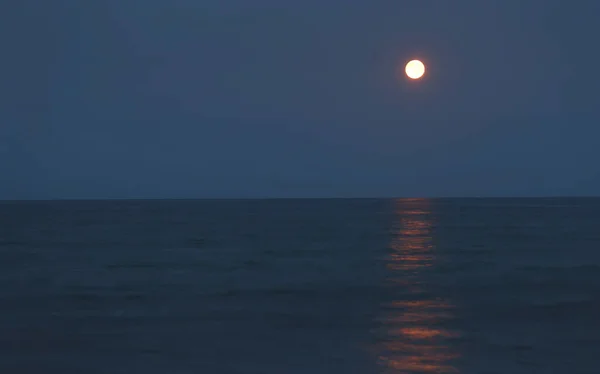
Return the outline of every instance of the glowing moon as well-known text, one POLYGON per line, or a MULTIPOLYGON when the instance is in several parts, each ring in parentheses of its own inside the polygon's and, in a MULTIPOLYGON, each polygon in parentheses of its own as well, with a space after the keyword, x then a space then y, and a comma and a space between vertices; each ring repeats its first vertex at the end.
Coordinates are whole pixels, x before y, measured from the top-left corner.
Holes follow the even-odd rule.
POLYGON ((423 63, 421 61, 417 60, 412 60, 406 64, 405 71, 407 76, 412 79, 418 79, 422 77, 424 75, 425 71, 425 67, 423 63))

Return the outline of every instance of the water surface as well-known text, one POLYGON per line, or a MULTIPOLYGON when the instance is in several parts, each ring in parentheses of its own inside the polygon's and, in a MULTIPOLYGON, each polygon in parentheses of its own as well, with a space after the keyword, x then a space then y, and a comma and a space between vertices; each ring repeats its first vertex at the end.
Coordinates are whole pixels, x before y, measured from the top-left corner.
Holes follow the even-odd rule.
POLYGON ((600 199, 572 199, 226 200, 2 202, 0 213, 0 372, 121 373, 449 373, 597 373, 600 329, 600 199))

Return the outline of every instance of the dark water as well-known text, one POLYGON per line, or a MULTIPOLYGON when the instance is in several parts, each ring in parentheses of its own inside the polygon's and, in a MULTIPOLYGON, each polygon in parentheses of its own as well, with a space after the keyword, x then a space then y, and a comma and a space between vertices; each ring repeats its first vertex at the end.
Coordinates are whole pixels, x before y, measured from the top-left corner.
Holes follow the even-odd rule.
POLYGON ((275 373, 599 373, 600 365, 600 199, 453 199, 447 200, 295 200, 215 201, 0 202, 0 373, 235 373, 246 374, 275 373))

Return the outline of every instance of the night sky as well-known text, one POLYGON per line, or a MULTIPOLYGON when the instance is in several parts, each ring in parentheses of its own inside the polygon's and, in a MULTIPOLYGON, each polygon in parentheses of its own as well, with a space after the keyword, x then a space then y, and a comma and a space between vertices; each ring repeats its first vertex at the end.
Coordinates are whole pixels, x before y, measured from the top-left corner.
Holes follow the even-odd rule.
POLYGON ((19 0, 0 4, 0 199, 115 198, 499 196, 600 195, 600 1, 513 0, 279 1, 253 0, 19 0), (427 63, 428 73, 421 81, 409 81, 401 75, 404 63, 415 57, 427 63))

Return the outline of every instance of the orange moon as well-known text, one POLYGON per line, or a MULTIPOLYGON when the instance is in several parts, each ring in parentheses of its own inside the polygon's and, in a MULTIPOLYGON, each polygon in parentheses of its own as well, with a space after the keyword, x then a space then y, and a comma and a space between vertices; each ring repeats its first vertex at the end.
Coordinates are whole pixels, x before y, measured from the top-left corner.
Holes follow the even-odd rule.
POLYGON ((425 73, 425 66, 421 61, 417 60, 412 60, 407 63, 405 68, 405 72, 408 77, 412 79, 418 79, 422 77, 425 73))

